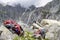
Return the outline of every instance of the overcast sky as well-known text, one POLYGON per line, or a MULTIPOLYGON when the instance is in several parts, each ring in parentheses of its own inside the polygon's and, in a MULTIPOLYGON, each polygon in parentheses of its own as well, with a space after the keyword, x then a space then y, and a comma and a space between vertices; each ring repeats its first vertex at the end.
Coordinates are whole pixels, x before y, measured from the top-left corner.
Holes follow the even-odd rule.
POLYGON ((37 7, 45 6, 47 3, 53 1, 51 0, 0 0, 0 3, 3 3, 4 5, 8 4, 11 5, 20 3, 22 6, 28 7, 32 5, 35 5, 37 7))

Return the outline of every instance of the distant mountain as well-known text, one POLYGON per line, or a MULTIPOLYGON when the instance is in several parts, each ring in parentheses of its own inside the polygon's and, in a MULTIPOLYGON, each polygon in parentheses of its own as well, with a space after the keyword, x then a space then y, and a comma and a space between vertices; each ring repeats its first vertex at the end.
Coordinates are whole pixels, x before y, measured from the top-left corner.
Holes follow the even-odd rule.
POLYGON ((14 20, 18 19, 25 10, 25 8, 21 7, 20 4, 19 4, 14 7, 9 5, 3 6, 1 3, 0 6, 0 18, 1 20, 0 20, 2 23, 2 20, 8 19, 14 19, 14 20))
MULTIPOLYGON (((24 22, 27 22, 27 24, 32 24, 34 20, 35 21, 39 21, 39 22, 43 19, 49 19, 58 20, 59 22, 60 18, 60 0, 53 0, 53 1, 48 3, 47 5, 43 7, 40 7, 36 8, 35 6, 34 10, 33 10, 29 12, 25 14, 27 15, 23 15, 26 16, 24 20, 24 22), (27 14, 29 13, 29 15, 27 14)), ((25 17, 23 17, 23 18, 24 18, 25 17)))
MULTIPOLYGON (((13 6, 7 5, 6 6, 3 6, 2 4, 0 4, 0 18, 1 19, 0 22, 2 22, 2 21, 7 19, 19 20, 19 19, 23 19, 23 22, 26 19, 26 17, 23 17, 27 15, 32 11, 35 9, 35 6, 33 5, 28 8, 21 7, 21 5, 20 4, 16 5, 14 7, 13 6), (28 13, 26 14, 26 13, 28 13), (25 13, 25 14, 24 14, 25 13), (24 15, 23 14, 24 14, 24 15), (22 18, 21 17, 22 17, 22 18), (24 18, 25 18, 25 19, 24 18)), ((26 21, 27 21, 27 20, 26 21)))
POLYGON ((20 4, 16 5, 14 6, 16 7, 10 6, 8 5, 4 6, 0 4, 0 18, 1 20, 0 20, 2 23, 2 20, 8 19, 18 20, 22 20, 24 23, 28 24, 32 24, 34 20, 35 21, 39 21, 39 22, 43 19, 49 19, 60 20, 60 0, 53 0, 53 1, 48 3, 47 5, 43 7, 39 7, 37 8, 33 5, 28 8, 21 7, 21 5, 20 4))
POLYGON ((43 10, 48 11, 48 14, 45 16, 49 19, 60 20, 60 0, 53 0, 53 1, 49 3, 45 6, 43 10))

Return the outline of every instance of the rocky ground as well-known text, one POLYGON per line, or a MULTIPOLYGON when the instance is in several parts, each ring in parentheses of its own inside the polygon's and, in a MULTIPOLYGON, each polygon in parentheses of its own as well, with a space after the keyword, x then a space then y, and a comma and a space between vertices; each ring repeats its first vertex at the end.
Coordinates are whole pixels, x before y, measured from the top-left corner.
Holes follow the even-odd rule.
POLYGON ((43 24, 43 27, 46 29, 48 29, 48 32, 46 34, 46 38, 49 38, 49 40, 60 40, 60 22, 55 20, 51 20, 45 19, 41 21, 41 24, 43 24))
MULTIPOLYGON (((60 40, 60 21, 52 20, 47 19, 43 19, 40 24, 43 26, 40 26, 44 28, 49 30, 48 31, 46 34, 46 38, 48 38, 50 40, 60 40)), ((0 40, 13 40, 14 37, 18 35, 14 34, 7 29, 2 25, 0 28, 0 31, 3 31, 1 35, 0 36, 0 40)), ((29 31, 28 30, 33 32, 32 29, 25 24, 22 23, 21 25, 25 31, 29 31)), ((20 21, 19 24, 21 23, 20 21)))
POLYGON ((0 40, 11 40, 16 36, 18 35, 14 34, 8 30, 8 29, 3 26, 1 26, 0 28, 0 32, 1 30, 2 32, 0 36, 0 40))

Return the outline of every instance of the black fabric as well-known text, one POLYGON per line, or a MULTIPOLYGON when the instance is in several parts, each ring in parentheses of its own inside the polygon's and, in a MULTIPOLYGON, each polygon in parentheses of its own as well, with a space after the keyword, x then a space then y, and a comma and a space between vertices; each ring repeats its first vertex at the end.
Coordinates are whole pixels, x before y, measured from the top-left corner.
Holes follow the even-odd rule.
POLYGON ((44 30, 42 30, 42 32, 41 30, 39 34, 41 34, 41 35, 45 40, 45 37, 46 35, 44 30))
POLYGON ((21 31, 23 31, 22 27, 20 26, 21 31))
POLYGON ((20 35, 20 31, 17 30, 17 32, 14 26, 12 29, 14 31, 16 31, 14 32, 18 35, 20 35))
POLYGON ((10 29, 12 27, 8 25, 4 27, 6 27, 6 28, 10 29))

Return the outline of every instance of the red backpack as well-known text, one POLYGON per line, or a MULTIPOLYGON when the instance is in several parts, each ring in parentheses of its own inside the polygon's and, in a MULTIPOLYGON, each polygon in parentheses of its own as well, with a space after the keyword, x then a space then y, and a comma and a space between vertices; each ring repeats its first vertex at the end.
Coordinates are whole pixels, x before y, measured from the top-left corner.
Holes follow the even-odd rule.
POLYGON ((16 22, 12 20, 5 20, 4 23, 4 25, 9 24, 15 24, 16 22))

